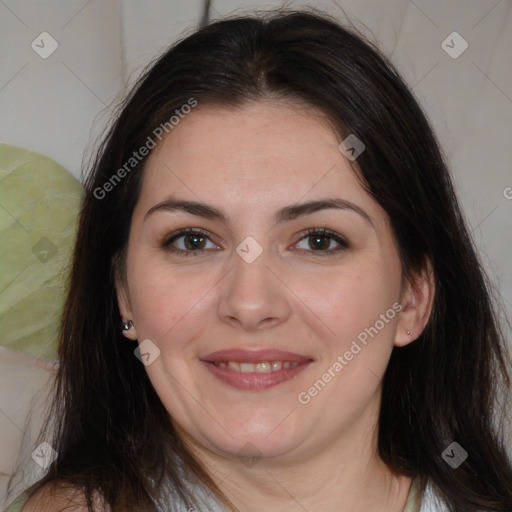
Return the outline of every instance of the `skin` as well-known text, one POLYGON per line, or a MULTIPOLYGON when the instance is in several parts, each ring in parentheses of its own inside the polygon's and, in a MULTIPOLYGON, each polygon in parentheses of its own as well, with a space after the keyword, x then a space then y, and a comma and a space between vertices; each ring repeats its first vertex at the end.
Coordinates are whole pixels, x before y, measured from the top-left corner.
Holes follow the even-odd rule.
MULTIPOLYGON (((135 325, 124 335, 140 343, 148 338, 161 353, 145 370, 183 439, 240 511, 401 511, 412 481, 392 474, 377 455, 377 423, 384 373, 393 347, 412 343, 425 327, 431 309, 434 287, 429 264, 411 283, 404 280, 397 249, 386 211, 361 187, 349 162, 338 149, 341 140, 322 115, 310 108, 269 100, 227 109, 200 104, 180 122, 148 157, 140 198, 133 214, 126 263, 126 280, 117 282, 118 301, 124 322, 131 319, 135 325), (293 379, 263 391, 242 391, 222 383, 200 363, 199 358, 217 350, 232 348, 252 350, 275 348, 309 356, 314 361, 293 379), (403 308, 306 406, 298 401, 298 394, 309 389, 350 347, 353 340, 398 301, 403 308), (365 211, 370 220, 350 209, 326 209, 276 225, 273 216, 278 209, 304 201, 340 197, 365 211), (145 217, 150 208, 170 198, 202 202, 224 211, 227 223, 178 211, 159 210, 145 217), (162 241, 183 227, 201 229, 209 233, 200 250, 187 257, 162 246, 162 241), (348 239, 349 248, 327 253, 340 245, 333 239, 323 239, 321 253, 303 232, 310 228, 327 228, 348 239), (253 263, 246 263, 235 250, 248 235, 256 240, 263 251, 253 263), (256 457, 253 465, 240 462, 239 453, 256 457)), ((173 246, 186 251, 187 236, 175 240, 173 246)))

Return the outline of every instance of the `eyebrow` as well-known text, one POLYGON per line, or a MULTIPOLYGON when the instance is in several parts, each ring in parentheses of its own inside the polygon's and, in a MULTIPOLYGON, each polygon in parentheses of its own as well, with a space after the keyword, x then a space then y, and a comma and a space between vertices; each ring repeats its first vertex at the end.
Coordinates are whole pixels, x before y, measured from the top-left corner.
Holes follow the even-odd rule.
MULTIPOLYGON (((274 217, 275 223, 287 222, 303 216, 309 215, 322 210, 329 209, 347 210, 356 212, 358 214, 373 227, 375 227, 368 214, 359 206, 349 201, 339 198, 326 198, 328 199, 314 200, 284 207, 277 212, 274 217)), ((169 199, 159 203, 148 210, 144 217, 144 221, 152 214, 158 211, 168 211, 166 212, 178 211, 205 218, 222 222, 227 224, 227 217, 222 211, 212 206, 199 202, 183 200, 169 199)))

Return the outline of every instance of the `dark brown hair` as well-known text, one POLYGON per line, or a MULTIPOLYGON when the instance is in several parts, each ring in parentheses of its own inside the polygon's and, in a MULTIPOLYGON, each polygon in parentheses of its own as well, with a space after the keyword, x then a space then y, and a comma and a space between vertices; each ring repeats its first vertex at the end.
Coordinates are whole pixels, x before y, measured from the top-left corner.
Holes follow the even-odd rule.
POLYGON ((425 485, 428 479, 453 512, 512 511, 512 469, 498 425, 498 386, 510 391, 509 358, 490 295, 490 288, 476 254, 435 136, 420 106, 388 60, 360 36, 323 14, 291 11, 222 20, 200 29, 171 47, 146 70, 128 96, 102 144, 85 182, 85 192, 62 323, 58 354, 60 362, 52 413, 58 422, 53 445, 60 455, 38 487, 49 481, 63 480, 83 490, 90 503, 94 490, 100 491, 114 511, 153 511, 164 478, 170 478, 175 499, 194 505, 179 468, 186 468, 222 497, 199 463, 188 452, 176 432, 140 361, 132 354, 135 347, 122 336, 113 275, 122 265, 131 219, 141 186, 145 157, 100 200, 97 192, 170 117, 193 97, 199 103, 232 107, 266 98, 301 101, 323 112, 343 138, 354 133, 367 146, 356 162, 363 185, 389 215, 406 278, 431 259, 436 291, 430 322, 416 341, 402 348, 394 348, 384 378, 378 442, 380 456, 393 472, 417 478, 425 485), (455 440, 470 456, 455 470, 442 459, 442 452, 455 440))

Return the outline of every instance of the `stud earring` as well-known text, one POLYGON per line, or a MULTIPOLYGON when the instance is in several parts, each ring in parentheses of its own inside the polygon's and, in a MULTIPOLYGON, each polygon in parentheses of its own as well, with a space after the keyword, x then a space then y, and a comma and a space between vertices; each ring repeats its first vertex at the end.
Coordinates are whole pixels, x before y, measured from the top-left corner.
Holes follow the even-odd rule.
POLYGON ((122 329, 123 331, 127 331, 130 330, 131 327, 133 327, 133 323, 132 320, 127 321, 129 322, 123 323, 122 324, 122 329))
POLYGON ((407 330, 406 333, 407 331, 407 335, 411 335, 411 331, 407 330))

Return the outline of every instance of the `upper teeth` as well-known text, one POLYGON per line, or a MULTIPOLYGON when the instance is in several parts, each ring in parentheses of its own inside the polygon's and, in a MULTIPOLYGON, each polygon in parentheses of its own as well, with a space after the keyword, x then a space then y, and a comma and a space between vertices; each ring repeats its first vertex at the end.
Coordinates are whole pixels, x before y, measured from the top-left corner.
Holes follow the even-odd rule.
POLYGON ((243 373, 250 373, 254 372, 263 373, 268 373, 272 371, 277 371, 282 369, 293 368, 299 365, 299 362, 284 362, 280 361, 268 362, 264 361, 256 363, 243 363, 230 361, 228 362, 214 362, 215 365, 219 367, 226 367, 226 366, 235 371, 243 373))

